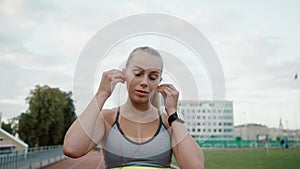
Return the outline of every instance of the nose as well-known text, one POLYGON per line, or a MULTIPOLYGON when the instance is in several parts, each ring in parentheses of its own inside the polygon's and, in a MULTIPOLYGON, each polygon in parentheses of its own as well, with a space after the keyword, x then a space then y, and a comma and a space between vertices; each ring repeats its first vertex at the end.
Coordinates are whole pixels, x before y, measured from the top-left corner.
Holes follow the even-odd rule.
POLYGON ((148 85, 148 81, 147 76, 144 76, 140 84, 143 88, 146 88, 148 85))

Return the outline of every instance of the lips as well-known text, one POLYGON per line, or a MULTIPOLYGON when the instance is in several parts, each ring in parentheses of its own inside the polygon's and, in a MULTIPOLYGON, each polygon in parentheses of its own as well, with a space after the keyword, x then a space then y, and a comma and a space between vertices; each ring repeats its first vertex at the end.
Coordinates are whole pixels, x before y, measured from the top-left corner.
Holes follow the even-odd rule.
POLYGON ((146 96, 149 92, 141 90, 136 90, 134 91, 138 94, 136 95, 142 96, 146 96))

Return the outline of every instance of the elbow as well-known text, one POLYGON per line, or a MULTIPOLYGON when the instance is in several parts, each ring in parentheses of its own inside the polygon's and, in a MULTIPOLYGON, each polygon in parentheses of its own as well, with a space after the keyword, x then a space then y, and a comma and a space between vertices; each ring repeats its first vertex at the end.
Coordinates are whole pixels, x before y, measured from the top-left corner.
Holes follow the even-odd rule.
POLYGON ((82 154, 77 150, 78 149, 73 147, 75 146, 71 146, 65 143, 64 142, 63 148, 63 152, 65 156, 72 158, 78 158, 83 156, 83 154, 82 154))
POLYGON ((205 157, 203 152, 200 148, 200 151, 198 155, 198 158, 201 160, 199 160, 197 165, 199 169, 204 169, 205 167, 205 157))
POLYGON ((186 165, 183 166, 186 166, 181 168, 194 169, 204 169, 205 167, 205 159, 204 155, 202 151, 200 151, 192 157, 191 156, 190 160, 186 160, 189 162, 184 164, 186 165))
MULTIPOLYGON (((195 162, 192 164, 188 164, 190 165, 186 168, 190 169, 205 169, 204 163, 199 161, 200 162, 195 162)), ((186 167, 183 167, 181 168, 185 168, 186 167)))
POLYGON ((195 169, 204 169, 205 167, 204 168, 204 163, 199 161, 200 162, 194 162, 192 165, 191 163, 186 167, 180 167, 180 168, 195 169))
POLYGON ((193 167, 193 168, 198 169, 205 169, 204 162, 199 162, 198 164, 193 167))

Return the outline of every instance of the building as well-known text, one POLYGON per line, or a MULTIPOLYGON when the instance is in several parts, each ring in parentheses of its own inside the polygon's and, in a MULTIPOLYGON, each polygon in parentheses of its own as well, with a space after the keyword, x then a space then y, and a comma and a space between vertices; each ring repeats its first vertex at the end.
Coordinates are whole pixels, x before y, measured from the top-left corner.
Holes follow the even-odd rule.
POLYGON ((283 129, 279 128, 268 128, 268 138, 273 141, 275 141, 281 139, 284 134, 283 133, 283 129))
POLYGON ((298 129, 293 129, 295 130, 289 129, 283 129, 282 125, 279 125, 279 128, 268 128, 267 126, 259 124, 251 123, 247 124, 245 124, 239 125, 234 127, 235 136, 240 138, 242 140, 250 140, 254 141, 257 140, 257 136, 260 135, 266 135, 268 136, 268 140, 273 141, 278 141, 284 138, 286 138, 290 141, 294 141, 299 142, 300 140, 300 130, 298 129))
POLYGON ((185 125, 190 134, 198 141, 215 140, 219 140, 223 141, 228 140, 235 140, 234 132, 233 115, 233 101, 200 101, 182 100, 184 101, 179 101, 178 106, 178 111, 179 113, 185 121, 185 125))
POLYGON ((249 140, 256 141, 258 135, 268 135, 269 131, 268 132, 268 127, 264 125, 252 123, 250 123, 248 124, 235 126, 234 129, 235 135, 236 137, 240 137, 241 140, 249 140))
POLYGON ((27 153, 28 147, 28 145, 22 141, 12 135, 1 128, 0 129, 0 153, 5 153, 10 152, 17 151, 25 153, 27 153))
POLYGON ((278 140, 276 141, 283 139, 283 138, 287 138, 289 141, 293 141, 300 142, 300 129, 287 129, 273 128, 269 128, 268 131, 268 136, 270 140, 274 141, 278 140))
MULTIPOLYGON (((1 125, 0 126, 0 154, 10 153, 16 151, 21 152, 26 154, 28 149, 28 145, 14 136, 9 133, 1 128, 1 125)), ((0 124, 3 124, 2 123, 2 114, 0 111, 0 124)))

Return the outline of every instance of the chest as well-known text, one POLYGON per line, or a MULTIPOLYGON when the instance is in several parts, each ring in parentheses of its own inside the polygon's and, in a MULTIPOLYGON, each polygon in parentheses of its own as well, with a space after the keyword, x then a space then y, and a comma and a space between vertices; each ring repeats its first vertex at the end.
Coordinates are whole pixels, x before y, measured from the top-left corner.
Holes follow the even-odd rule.
POLYGON ((140 143, 145 142, 149 140, 155 136, 159 131, 161 125, 159 119, 156 119, 150 122, 146 123, 140 123, 132 121, 129 120, 123 117, 120 117, 118 121, 119 129, 123 135, 133 142, 140 143))

